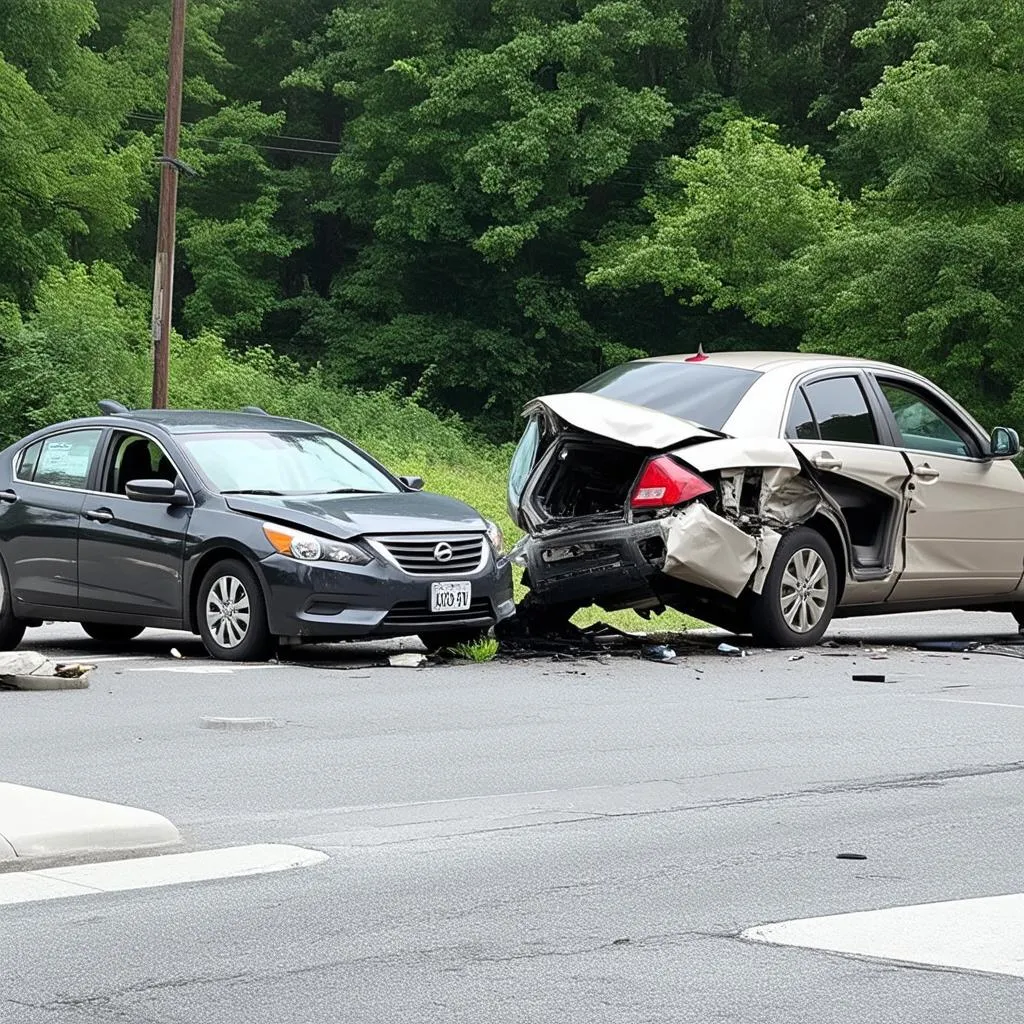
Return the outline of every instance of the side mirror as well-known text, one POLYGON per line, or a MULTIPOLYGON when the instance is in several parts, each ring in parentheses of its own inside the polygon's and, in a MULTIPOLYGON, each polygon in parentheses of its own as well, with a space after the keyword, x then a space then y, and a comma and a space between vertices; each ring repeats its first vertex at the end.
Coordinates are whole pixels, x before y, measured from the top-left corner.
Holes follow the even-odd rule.
POLYGON ((125 489, 127 497, 131 500, 140 502, 176 506, 187 505, 190 500, 188 493, 184 489, 180 489, 172 482, 162 479, 133 480, 127 484, 125 489))
POLYGON ((991 456, 996 459, 1012 459, 1022 451, 1019 436, 1015 430, 1005 427, 997 427, 992 431, 991 440, 991 456))
POLYGON ((413 491, 422 491, 425 486, 425 482, 421 477, 415 476, 403 476, 399 478, 406 487, 413 491))

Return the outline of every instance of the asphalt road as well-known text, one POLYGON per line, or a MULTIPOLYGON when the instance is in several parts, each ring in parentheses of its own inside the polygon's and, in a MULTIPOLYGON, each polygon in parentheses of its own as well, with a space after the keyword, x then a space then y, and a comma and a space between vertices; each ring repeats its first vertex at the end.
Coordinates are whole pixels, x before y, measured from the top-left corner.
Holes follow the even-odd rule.
POLYGON ((192 639, 147 633, 112 660, 71 626, 29 632, 25 647, 101 662, 88 691, 0 694, 0 779, 146 807, 166 815, 181 828, 188 849, 281 841, 327 852, 327 863, 287 873, 0 908, 0 1020, 14 1024, 313 1024, 737 1022, 1006 1023, 1020 1019, 1024 982, 1014 977, 919 968, 744 941, 742 931, 764 922, 1024 891, 1024 825, 1019 811, 1024 748, 1024 662, 994 655, 926 654, 896 647, 916 640, 1017 634, 1008 616, 935 615, 842 622, 832 634, 842 645, 804 653, 758 652, 739 660, 701 649, 665 666, 637 660, 526 661, 410 670, 372 667, 387 650, 370 647, 309 649, 288 664, 231 669, 209 662, 192 639), (280 727, 254 733, 199 729, 205 715, 273 717, 280 727), (858 673, 885 674, 885 683, 853 681, 858 673), (837 860, 839 852, 860 852, 867 860, 837 860))

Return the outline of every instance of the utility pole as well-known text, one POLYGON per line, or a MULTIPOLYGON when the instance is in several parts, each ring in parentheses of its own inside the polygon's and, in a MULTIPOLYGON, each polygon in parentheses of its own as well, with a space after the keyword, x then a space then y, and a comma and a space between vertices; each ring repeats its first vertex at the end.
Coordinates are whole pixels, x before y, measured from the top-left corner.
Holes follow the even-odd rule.
POLYGON ((171 29, 163 142, 159 213, 153 296, 152 332, 153 371, 152 406, 156 409, 166 408, 168 399, 168 373, 174 274, 178 174, 180 165, 178 159, 181 119, 185 27, 187 0, 172 0, 171 29))

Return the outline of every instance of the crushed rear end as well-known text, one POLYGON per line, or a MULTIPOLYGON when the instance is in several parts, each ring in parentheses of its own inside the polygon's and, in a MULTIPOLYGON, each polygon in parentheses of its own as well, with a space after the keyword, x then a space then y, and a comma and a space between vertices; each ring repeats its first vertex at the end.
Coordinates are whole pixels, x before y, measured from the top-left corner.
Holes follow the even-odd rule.
POLYGON ((566 617, 578 608, 596 604, 609 611, 631 608, 648 615, 672 607, 730 629, 743 629, 744 594, 760 592, 783 531, 814 516, 822 507, 823 495, 805 474, 794 448, 780 439, 737 440, 690 421, 598 395, 578 393, 537 399, 525 410, 530 424, 518 449, 510 478, 509 507, 527 535, 513 554, 524 567, 530 612, 566 617))

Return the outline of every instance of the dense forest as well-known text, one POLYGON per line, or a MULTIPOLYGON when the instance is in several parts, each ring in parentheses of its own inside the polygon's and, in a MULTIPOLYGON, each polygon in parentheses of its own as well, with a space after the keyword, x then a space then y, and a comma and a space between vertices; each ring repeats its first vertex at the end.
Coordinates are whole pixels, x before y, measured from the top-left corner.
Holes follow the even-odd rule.
MULTIPOLYGON (((932 375, 988 421, 1024 422, 1024 260, 1024 4, 1005 0, 420 0, 190 0, 182 157, 194 172, 181 178, 173 400, 217 400, 216 388, 194 389, 205 373, 224 384, 224 402, 235 400, 245 373, 264 372, 305 394, 364 391, 460 417, 493 442, 511 439, 521 403, 537 393, 565 390, 633 354, 732 348, 803 348, 882 357, 932 375)), ((0 0, 0 431, 6 437, 107 394, 144 402, 170 4, 164 0, 0 0)))

